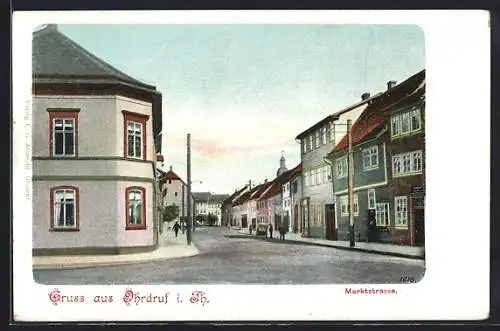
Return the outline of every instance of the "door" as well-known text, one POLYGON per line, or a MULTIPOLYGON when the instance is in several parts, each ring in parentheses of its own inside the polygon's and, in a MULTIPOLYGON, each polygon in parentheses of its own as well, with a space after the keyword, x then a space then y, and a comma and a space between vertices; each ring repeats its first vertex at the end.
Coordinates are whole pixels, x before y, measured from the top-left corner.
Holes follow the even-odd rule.
POLYGON ((298 230, 299 225, 298 214, 298 206, 296 203, 294 207, 293 224, 293 231, 294 233, 298 233, 299 229, 298 230))
POLYGON ((326 225, 326 239, 329 240, 336 240, 335 216, 335 205, 333 204, 327 204, 325 205, 326 225))
POLYGON ((245 215, 246 216, 242 216, 242 228, 246 228, 248 227, 247 216, 245 215))
POLYGON ((415 244, 418 246, 424 246, 425 242, 425 238, 424 219, 424 209, 415 209, 414 213, 415 235, 415 244))
POLYGON ((372 209, 368 209, 370 210, 367 210, 367 217, 368 241, 371 242, 377 242, 379 241, 378 230, 376 224, 376 210, 372 209))

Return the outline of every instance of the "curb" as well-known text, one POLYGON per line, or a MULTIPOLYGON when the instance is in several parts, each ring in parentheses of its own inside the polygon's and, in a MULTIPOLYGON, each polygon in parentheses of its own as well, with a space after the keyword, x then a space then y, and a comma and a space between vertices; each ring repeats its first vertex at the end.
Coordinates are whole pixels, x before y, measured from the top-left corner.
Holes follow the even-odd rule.
POLYGON ((33 264, 32 270, 47 270, 78 269, 100 267, 106 267, 126 265, 135 264, 139 264, 169 260, 174 259, 192 257, 197 255, 200 253, 197 247, 195 245, 192 250, 183 254, 179 254, 174 256, 160 257, 153 258, 149 259, 137 260, 113 261, 91 262, 74 263, 58 264, 33 264))
POLYGON ((287 239, 283 240, 277 240, 266 238, 261 238, 257 236, 246 234, 241 234, 240 232, 240 236, 243 237, 270 242, 277 243, 275 242, 282 243, 292 243, 313 246, 332 248, 343 250, 352 251, 359 251, 365 253, 382 255, 406 258, 418 260, 425 260, 425 256, 420 256, 408 254, 392 252, 388 252, 368 249, 364 248, 358 248, 354 247, 354 248, 342 246, 337 246, 320 243, 311 242, 296 240, 287 239))

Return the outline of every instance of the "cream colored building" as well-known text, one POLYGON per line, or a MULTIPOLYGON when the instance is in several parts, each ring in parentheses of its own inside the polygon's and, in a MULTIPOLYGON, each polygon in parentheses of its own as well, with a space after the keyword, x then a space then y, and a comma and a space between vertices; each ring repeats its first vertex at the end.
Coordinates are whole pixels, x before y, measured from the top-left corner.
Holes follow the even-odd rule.
POLYGON ((145 251, 154 249, 158 242, 159 200, 160 196, 156 174, 156 158, 161 152, 161 95, 154 87, 138 81, 114 68, 87 51, 57 30, 56 26, 50 25, 33 33, 33 251, 34 255, 73 254, 115 254, 132 251, 145 251))

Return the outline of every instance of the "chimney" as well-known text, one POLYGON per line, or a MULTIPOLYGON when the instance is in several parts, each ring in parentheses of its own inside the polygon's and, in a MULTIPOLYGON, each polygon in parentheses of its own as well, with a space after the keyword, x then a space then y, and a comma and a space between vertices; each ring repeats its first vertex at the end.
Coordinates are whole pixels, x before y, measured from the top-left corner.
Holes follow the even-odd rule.
POLYGON ((169 170, 172 171, 172 165, 170 165, 169 170))
POLYGON ((266 180, 265 178, 264 183, 267 183, 267 179, 266 180))
POLYGON ((387 83, 387 88, 388 90, 394 87, 397 83, 396 81, 392 80, 388 82, 387 83))
POLYGON ((370 93, 368 92, 366 92, 362 94, 361 97, 361 98, 363 101, 369 98, 370 97, 370 93))

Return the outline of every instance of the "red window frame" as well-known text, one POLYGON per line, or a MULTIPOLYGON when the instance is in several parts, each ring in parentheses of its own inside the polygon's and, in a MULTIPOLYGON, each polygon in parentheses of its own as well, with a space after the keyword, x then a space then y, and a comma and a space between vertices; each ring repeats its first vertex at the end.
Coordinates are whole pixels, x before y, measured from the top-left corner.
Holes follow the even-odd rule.
POLYGON ((125 226, 126 230, 142 230, 146 229, 147 220, 146 213, 146 189, 143 187, 136 186, 126 187, 125 194, 125 210, 126 222, 125 226), (140 191, 142 196, 142 212, 143 216, 141 224, 130 224, 129 207, 129 193, 132 191, 140 191))
POLYGON ((78 119, 79 109, 65 109, 49 108, 47 110, 49 114, 49 133, 49 153, 50 157, 67 157, 69 158, 74 157, 78 157, 78 138, 79 134, 78 127, 78 119), (54 155, 54 119, 73 119, 75 123, 74 124, 74 132, 75 136, 74 151, 75 151, 74 155, 54 155))
POLYGON ((79 218, 80 210, 80 206, 79 202, 80 197, 79 192, 79 188, 75 186, 65 185, 50 188, 50 228, 49 226, 50 231, 65 232, 71 232, 80 230, 80 222, 79 218), (60 227, 56 225, 56 221, 54 217, 55 192, 61 190, 73 190, 75 193, 75 227, 60 227))
POLYGON ((121 110, 124 117, 124 157, 128 159, 138 159, 147 160, 147 122, 149 118, 149 115, 141 114, 132 112, 125 110, 121 110), (128 128, 127 121, 131 121, 139 123, 142 125, 142 158, 136 158, 128 156, 128 128))

